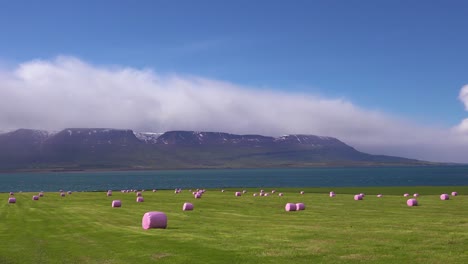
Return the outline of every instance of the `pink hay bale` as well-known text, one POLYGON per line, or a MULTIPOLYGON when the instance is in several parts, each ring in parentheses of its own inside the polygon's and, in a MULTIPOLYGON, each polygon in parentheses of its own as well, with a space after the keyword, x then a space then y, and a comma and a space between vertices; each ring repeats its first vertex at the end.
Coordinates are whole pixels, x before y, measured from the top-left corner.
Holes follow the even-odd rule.
POLYGON ((449 200, 449 195, 447 194, 441 194, 440 197, 441 200, 449 200))
POLYGON ((410 194, 406 193, 402 196, 407 197, 409 197, 409 195, 410 194))
POLYGON ((193 210, 193 205, 194 204, 190 203, 187 202, 183 204, 183 206, 182 210, 185 211, 193 210))
POLYGON ((271 192, 273 195, 276 191, 277 190, 272 190, 271 192))
POLYGON ((304 191, 301 191, 300 194, 303 195, 304 193, 304 191))
POLYGON ((144 202, 144 198, 142 196, 138 196, 136 200, 136 202, 144 202))
POLYGON ((261 192, 260 195, 260 196, 264 196, 266 194, 261 192))
POLYGON ((283 195, 283 193, 279 193, 278 196, 282 197, 283 195))
POLYGON ((235 196, 241 196, 243 194, 240 192, 235 192, 235 196))
POLYGON ((413 198, 407 200, 407 205, 411 207, 412 206, 417 206, 418 204, 417 200, 413 198))
POLYGON ((261 191, 260 189, 260 193, 264 193, 264 192, 263 188, 261 191))
POLYGON ((70 191, 68 191, 67 194, 70 195, 73 193, 70 191))
POLYGON ((137 192, 136 195, 137 197, 142 196, 142 193, 141 192, 137 192))
POLYGON ((259 194, 256 193, 254 193, 253 196, 255 197, 259 194))
POLYGON ((194 194, 194 196, 196 199, 200 199, 202 195, 201 193, 197 192, 194 194))
POLYGON ((155 189, 153 189, 152 192, 157 192, 157 190, 155 189))
POLYGON ((106 196, 107 195, 108 196, 112 196, 112 192, 107 192, 106 196))
POLYGON ((381 194, 378 194, 377 197, 380 198, 384 195, 381 194))
POLYGON ((285 210, 288 211, 296 211, 297 207, 296 209, 296 204, 294 203, 287 203, 285 206, 285 210))
POLYGON ((113 200, 112 203, 112 207, 121 207, 121 201, 119 200, 113 200))
POLYGON ((269 193, 264 193, 264 196, 269 196, 269 193))
POLYGON ((10 197, 11 196, 14 196, 14 193, 13 192, 9 192, 10 197))
POLYGON ((354 196, 354 200, 358 201, 356 200, 362 200, 363 198, 364 197, 359 194, 357 194, 354 196))
POLYGON ((65 197, 65 193, 63 192, 61 192, 60 195, 61 197, 65 197))
POLYGON ((32 200, 39 200, 39 196, 35 195, 33 197, 32 195, 32 200))
POLYGON ((244 194, 248 192, 245 190, 242 191, 243 195, 244 194))
POLYGON ((11 197, 8 199, 8 203, 16 203, 16 198, 15 197, 11 197))
POLYGON ((358 194, 364 198, 365 196, 365 194, 363 193, 358 194))
POLYGON ((146 230, 152 228, 160 228, 164 229, 167 228, 167 216, 162 212, 148 212, 146 213, 145 213, 142 219, 142 228, 146 230))
POLYGON ((296 210, 299 210, 297 211, 301 210, 305 210, 305 206, 304 203, 296 203, 296 210))
POLYGON ((111 192, 112 194, 112 190, 108 190, 107 192, 111 192))
POLYGON ((331 197, 335 197, 336 194, 332 191, 329 193, 330 198, 331 197))
POLYGON ((457 196, 459 194, 456 192, 452 192, 451 195, 453 196, 457 196))
POLYGON ((413 196, 414 197, 419 197, 419 194, 418 193, 414 193, 413 196))
POLYGON ((38 195, 40 196, 38 197, 43 197, 44 195, 43 191, 42 193, 41 191, 38 195))

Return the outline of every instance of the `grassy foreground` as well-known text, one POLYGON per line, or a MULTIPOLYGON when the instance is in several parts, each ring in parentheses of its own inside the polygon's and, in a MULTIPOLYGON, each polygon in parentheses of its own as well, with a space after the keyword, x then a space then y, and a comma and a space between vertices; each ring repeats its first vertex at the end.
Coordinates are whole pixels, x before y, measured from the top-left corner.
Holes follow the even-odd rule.
POLYGON ((277 193, 268 197, 252 197, 260 189, 250 189, 241 197, 234 197, 234 189, 227 189, 223 194, 218 190, 208 190, 201 199, 194 199, 192 194, 187 190, 177 194, 172 191, 144 192, 145 203, 135 203, 135 193, 114 192, 112 197, 106 197, 105 192, 77 192, 62 198, 58 193, 47 193, 38 201, 31 201, 33 193, 16 193, 17 204, 7 204, 9 193, 0 193, 0 263, 200 263, 468 263, 468 186, 458 187, 407 187, 323 188, 278 188, 277 193), (148 211, 164 211, 168 218, 168 228, 143 230, 141 226, 142 215, 148 211), (307 210, 295 212, 285 212, 284 207, 287 202, 304 202, 307 210), (407 207, 404 192, 420 194, 418 207, 407 207), (459 196, 441 202, 439 194, 458 190, 459 196), (181 211, 184 202, 193 202, 195 211, 181 211), (352 195, 359 192, 367 193, 363 201, 354 201, 352 195), (111 201, 119 198, 122 202, 122 208, 111 208, 111 201), (331 199, 327 193, 332 190, 338 194, 331 199), (376 193, 382 193, 384 198, 376 198, 376 193), (278 192, 284 192, 284 197, 277 196, 278 192), (304 195, 299 194, 300 189, 306 191, 304 195))

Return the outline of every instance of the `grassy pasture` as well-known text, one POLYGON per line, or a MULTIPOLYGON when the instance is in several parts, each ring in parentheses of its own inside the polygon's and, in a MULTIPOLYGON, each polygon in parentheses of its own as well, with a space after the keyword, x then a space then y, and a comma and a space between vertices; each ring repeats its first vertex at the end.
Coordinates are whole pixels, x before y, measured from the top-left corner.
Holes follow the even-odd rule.
MULTIPOLYGON (((33 193, 16 193, 17 204, 7 204, 9 193, 0 193, 0 263, 211 263, 468 263, 468 186, 456 187, 375 187, 353 188, 276 188, 277 192, 267 197, 252 197, 260 189, 246 189, 248 193, 236 198, 233 193, 243 189, 208 190, 201 199, 195 199, 187 189, 178 194, 168 190, 142 192, 146 202, 136 203, 135 193, 113 192, 113 196, 107 197, 105 192, 76 192, 61 198, 58 192, 48 192, 38 201, 31 200, 33 193), (140 223, 143 214, 149 211, 164 211, 168 218, 168 228, 143 230, 140 223), (287 202, 304 202, 307 210, 295 212, 285 212, 284 207, 287 202), (418 207, 407 207, 404 192, 420 194, 418 207), (460 195, 444 202, 439 199, 440 193, 449 193, 456 190, 460 195), (184 202, 193 202, 195 210, 186 212, 181 210, 184 202), (363 201, 353 201, 353 195, 360 192, 367 193, 363 201), (122 201, 122 208, 112 208, 111 203, 115 198, 122 201), (327 193, 332 190, 336 192, 336 197, 330 198, 327 193), (377 198, 376 193, 382 193, 385 197, 377 198), (278 192, 284 192, 284 197, 277 196, 278 192), (300 189, 306 191, 304 195, 299 194, 300 189)), ((269 192, 274 188, 264 188, 269 192)))

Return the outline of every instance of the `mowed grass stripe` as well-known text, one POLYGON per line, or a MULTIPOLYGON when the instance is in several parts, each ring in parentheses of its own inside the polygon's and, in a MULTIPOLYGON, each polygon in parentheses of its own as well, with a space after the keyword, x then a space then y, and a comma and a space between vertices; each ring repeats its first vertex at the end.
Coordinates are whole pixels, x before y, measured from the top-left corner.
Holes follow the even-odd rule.
POLYGON ((278 193, 265 197, 252 197, 260 188, 250 188, 240 197, 235 197, 234 192, 243 189, 227 189, 223 194, 218 190, 208 190, 201 199, 194 199, 187 189, 176 195, 173 191, 144 192, 145 203, 137 203, 135 193, 122 193, 116 191, 108 198, 105 192, 76 192, 61 198, 58 193, 47 193, 38 201, 31 200, 33 193, 16 193, 17 204, 7 204, 8 194, 0 194, 0 236, 5 245, 0 248, 0 263, 237 263, 406 263, 411 261, 417 263, 468 263, 467 247, 468 203, 468 187, 420 187, 413 191, 411 187, 370 187, 364 188, 263 188, 266 192, 276 189, 278 193), (146 211, 164 211, 168 218, 168 229, 142 230, 141 219, 146 211), (284 212, 284 205, 288 202, 304 202, 307 210, 296 212, 284 212), (421 206, 413 207, 406 206, 405 192, 411 193, 418 192, 421 206), (441 201, 438 196, 443 192, 447 193, 457 190, 460 195, 447 201, 441 201), (194 203, 194 211, 182 211, 182 204, 187 201, 194 203), (353 194, 363 192, 367 194, 363 201, 353 201, 353 194), (122 201, 122 208, 112 208, 111 203, 115 198, 122 201), (337 196, 333 198, 327 197, 330 190, 336 191, 337 196), (381 198, 374 197, 379 192, 385 196, 381 198), (307 192, 303 195, 299 194, 300 189, 307 192), (283 198, 277 195, 283 191, 283 198))

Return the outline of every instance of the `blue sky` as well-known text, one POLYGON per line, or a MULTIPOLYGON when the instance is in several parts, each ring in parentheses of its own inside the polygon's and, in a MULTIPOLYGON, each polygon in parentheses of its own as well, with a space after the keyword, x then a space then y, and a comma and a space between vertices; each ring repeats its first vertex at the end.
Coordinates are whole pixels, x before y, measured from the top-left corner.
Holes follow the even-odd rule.
POLYGON ((37 59, 52 61, 58 56, 70 56, 97 67, 128 67, 136 69, 151 69, 158 74, 192 76, 221 81, 254 90, 306 95, 348 101, 360 108, 378 112, 424 126, 447 129, 457 126, 467 115, 463 103, 458 98, 461 88, 468 83, 468 1, 269 1, 265 0, 251 1, 12 1, 0 0, 0 68, 15 69, 18 65, 37 59))

